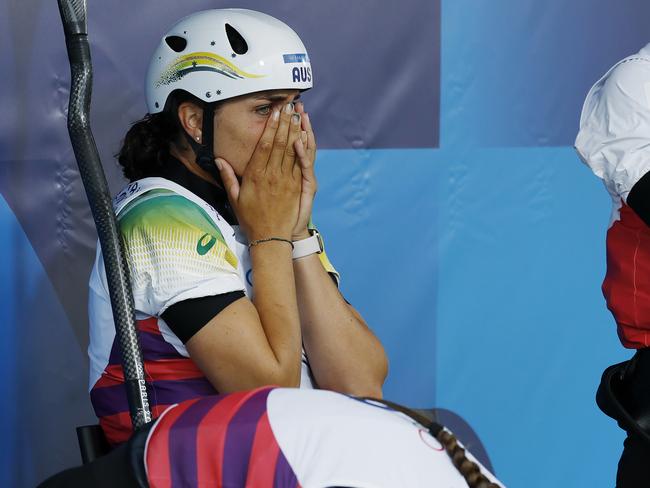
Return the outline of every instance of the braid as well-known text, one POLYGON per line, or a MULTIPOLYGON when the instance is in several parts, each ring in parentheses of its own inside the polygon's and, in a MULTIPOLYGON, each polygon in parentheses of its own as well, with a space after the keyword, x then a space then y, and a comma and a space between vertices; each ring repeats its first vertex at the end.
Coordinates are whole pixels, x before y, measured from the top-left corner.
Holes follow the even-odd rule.
POLYGON ((465 479, 471 488, 499 488, 496 484, 491 482, 480 470, 477 464, 466 457, 466 453, 464 448, 460 446, 455 436, 450 432, 442 428, 436 437, 445 448, 454 465, 465 479))
POLYGON ((437 439, 444 447, 453 464, 462 476, 464 477, 470 488, 499 488, 499 485, 492 482, 482 473, 478 465, 474 462, 467 458, 465 449, 459 444, 457 439, 452 433, 436 422, 428 419, 421 414, 393 402, 366 397, 361 400, 368 400, 380 403, 385 405, 408 416, 428 429, 429 433, 437 439))

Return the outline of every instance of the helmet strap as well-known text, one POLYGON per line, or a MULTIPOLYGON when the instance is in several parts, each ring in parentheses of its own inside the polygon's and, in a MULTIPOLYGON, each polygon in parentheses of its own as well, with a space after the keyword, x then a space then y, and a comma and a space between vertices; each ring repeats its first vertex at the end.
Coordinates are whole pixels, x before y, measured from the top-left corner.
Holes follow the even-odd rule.
POLYGON ((202 134, 202 145, 195 141, 188 133, 184 131, 186 138, 190 145, 196 156, 196 163, 216 180, 218 187, 218 191, 223 194, 224 207, 218 210, 223 213, 227 214, 227 218, 230 222, 237 223, 237 219, 231 207, 219 172, 214 161, 214 116, 216 108, 216 103, 205 103, 203 109, 202 134))
POLYGON ((203 106, 202 129, 202 143, 200 144, 193 139, 189 134, 185 133, 187 139, 196 156, 196 162, 200 167, 211 175, 222 189, 223 186, 220 174, 214 162, 214 116, 216 107, 216 103, 207 103, 203 106))

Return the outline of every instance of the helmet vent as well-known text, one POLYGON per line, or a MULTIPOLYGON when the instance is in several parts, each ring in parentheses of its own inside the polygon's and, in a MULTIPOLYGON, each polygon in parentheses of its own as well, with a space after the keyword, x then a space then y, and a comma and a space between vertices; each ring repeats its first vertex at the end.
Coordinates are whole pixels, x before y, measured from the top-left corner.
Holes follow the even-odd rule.
POLYGON ((245 40, 239 32, 229 24, 225 23, 225 28, 228 39, 233 52, 239 55, 245 54, 248 50, 248 46, 245 40))
POLYGON ((187 46, 187 40, 180 36, 169 36, 165 38, 165 41, 170 48, 174 51, 179 53, 183 51, 187 46))

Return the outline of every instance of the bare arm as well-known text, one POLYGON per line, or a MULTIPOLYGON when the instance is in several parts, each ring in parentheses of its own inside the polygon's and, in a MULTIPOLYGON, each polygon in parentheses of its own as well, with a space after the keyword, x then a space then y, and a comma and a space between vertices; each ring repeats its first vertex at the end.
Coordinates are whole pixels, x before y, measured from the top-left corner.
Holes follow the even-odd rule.
MULTIPOLYGON (((298 386, 300 379, 302 342, 290 246, 289 242, 271 241, 251 246, 251 258, 255 279, 255 302, 242 298, 232 303, 211 320, 186 343, 188 353, 218 391, 225 392, 252 388, 263 385, 298 386)), ((296 155, 294 145, 300 136, 299 120, 291 122, 292 104, 280 113, 276 110, 271 117, 239 184, 233 170, 226 161, 218 159, 217 163, 230 200, 242 228, 251 242, 272 237, 290 240, 298 213, 301 182, 301 171, 299 165, 294 164, 296 155)))
POLYGON ((317 255, 315 254, 293 261, 304 346, 316 381, 320 387, 360 396, 381 397, 383 384, 387 374, 388 363, 383 347, 354 308, 346 303, 333 281, 322 265, 317 255))
POLYGON ((292 387, 299 387, 301 363, 301 335, 291 260, 291 249, 288 244, 280 242, 270 242, 253 248, 251 253, 255 274, 256 296, 254 303, 247 298, 241 298, 224 309, 186 343, 189 354, 217 390, 221 393, 253 388, 269 384, 292 387))
MULTIPOLYGON (((381 397, 383 383, 387 374, 387 359, 381 344, 355 309, 347 304, 321 263, 316 254, 294 260, 294 270, 304 346, 317 384, 322 388, 363 396, 381 397)), ((297 110, 302 116, 304 149, 301 145, 298 153, 302 171, 300 214, 293 232, 293 240, 305 239, 309 236, 307 229, 317 185, 314 170, 316 143, 308 115, 304 111, 304 106, 299 102, 297 110)))

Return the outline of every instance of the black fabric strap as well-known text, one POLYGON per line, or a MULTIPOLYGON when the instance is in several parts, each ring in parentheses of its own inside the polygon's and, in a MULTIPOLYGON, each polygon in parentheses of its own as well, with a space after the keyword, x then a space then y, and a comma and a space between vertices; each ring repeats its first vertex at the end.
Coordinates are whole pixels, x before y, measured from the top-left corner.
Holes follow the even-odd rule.
POLYGON ((199 166, 210 174, 223 189, 223 186, 219 171, 216 167, 214 160, 214 117, 217 103, 207 103, 203 106, 202 129, 202 143, 200 144, 189 134, 184 131, 185 136, 196 157, 196 162, 199 166))
POLYGON ((650 172, 647 172, 632 188, 627 199, 627 203, 648 226, 650 226, 650 172))
POLYGON ((169 307, 162 315, 162 317, 171 330, 184 344, 195 334, 200 330, 214 317, 229 305, 235 301, 245 296, 243 291, 236 291, 228 293, 185 300, 169 307))
POLYGON ((196 161, 199 166, 208 172, 215 178, 223 189, 223 186, 220 175, 214 161, 214 119, 216 104, 212 103, 204 104, 202 122, 202 143, 196 152, 196 161))

